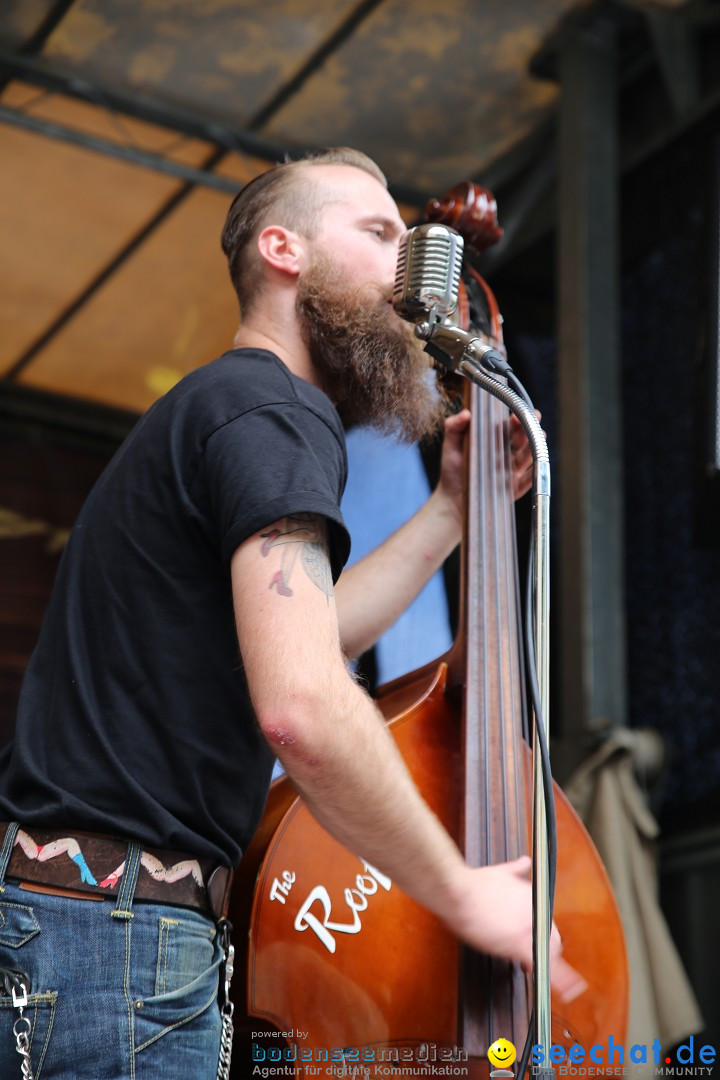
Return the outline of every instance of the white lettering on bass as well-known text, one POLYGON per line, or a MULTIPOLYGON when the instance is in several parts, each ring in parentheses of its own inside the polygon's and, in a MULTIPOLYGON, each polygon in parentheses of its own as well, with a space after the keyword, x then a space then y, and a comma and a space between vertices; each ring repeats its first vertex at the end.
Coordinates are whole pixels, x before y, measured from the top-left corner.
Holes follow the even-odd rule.
POLYGON ((388 892, 392 884, 391 880, 364 860, 360 860, 367 873, 357 875, 355 879, 355 887, 344 889, 344 899, 352 914, 352 922, 344 923, 330 921, 331 907, 331 900, 327 889, 321 885, 314 887, 298 911, 294 924, 295 929, 301 932, 311 928, 330 953, 334 953, 336 949, 336 941, 332 933, 357 934, 362 928, 360 913, 368 907, 368 897, 376 893, 379 886, 388 892), (321 904, 323 913, 321 919, 309 910, 317 901, 321 904))

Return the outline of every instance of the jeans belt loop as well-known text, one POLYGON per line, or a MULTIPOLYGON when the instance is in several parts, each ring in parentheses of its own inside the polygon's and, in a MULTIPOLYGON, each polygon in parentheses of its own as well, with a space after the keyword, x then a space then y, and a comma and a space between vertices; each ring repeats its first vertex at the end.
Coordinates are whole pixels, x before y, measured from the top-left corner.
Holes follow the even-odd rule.
POLYGON ((17 834, 19 830, 19 824, 16 822, 7 823, 5 835, 0 850, 0 891, 4 889, 5 878, 8 866, 17 834))
POLYGON ((121 919, 132 919, 132 906, 141 862, 142 848, 138 843, 130 841, 128 847, 124 872, 122 876, 122 884, 118 895, 116 908, 111 912, 111 917, 121 919))

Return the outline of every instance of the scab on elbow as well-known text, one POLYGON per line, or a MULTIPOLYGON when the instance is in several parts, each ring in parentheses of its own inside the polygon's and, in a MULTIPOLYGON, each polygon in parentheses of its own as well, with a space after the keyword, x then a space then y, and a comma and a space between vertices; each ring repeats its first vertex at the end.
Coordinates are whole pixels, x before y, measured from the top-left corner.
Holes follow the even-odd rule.
POLYGON ((261 726, 264 736, 270 747, 281 760, 291 759, 297 763, 312 767, 319 764, 317 757, 303 744, 302 740, 298 741, 296 733, 288 727, 281 724, 272 723, 261 726))
POLYGON ((263 728, 263 732, 269 744, 273 747, 293 747, 296 741, 294 734, 286 728, 279 725, 270 725, 263 728))

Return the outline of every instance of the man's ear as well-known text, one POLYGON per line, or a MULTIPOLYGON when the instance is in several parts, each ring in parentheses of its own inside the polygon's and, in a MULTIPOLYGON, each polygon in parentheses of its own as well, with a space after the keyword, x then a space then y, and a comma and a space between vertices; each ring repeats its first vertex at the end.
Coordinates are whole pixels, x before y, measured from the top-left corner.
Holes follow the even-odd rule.
POLYGON ((258 251, 262 259, 270 266, 277 270, 295 277, 299 274, 303 263, 304 249, 301 237, 296 233, 281 226, 274 225, 266 227, 259 235, 257 242, 258 251))

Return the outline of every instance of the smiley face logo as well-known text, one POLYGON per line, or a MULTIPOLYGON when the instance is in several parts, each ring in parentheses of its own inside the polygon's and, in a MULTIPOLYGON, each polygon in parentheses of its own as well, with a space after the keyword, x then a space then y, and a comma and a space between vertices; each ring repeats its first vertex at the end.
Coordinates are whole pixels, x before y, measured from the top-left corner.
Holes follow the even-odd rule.
POLYGON ((512 1065, 516 1058, 516 1047, 508 1040, 501 1037, 494 1041, 488 1049, 487 1055, 491 1064, 499 1068, 507 1068, 512 1065))

